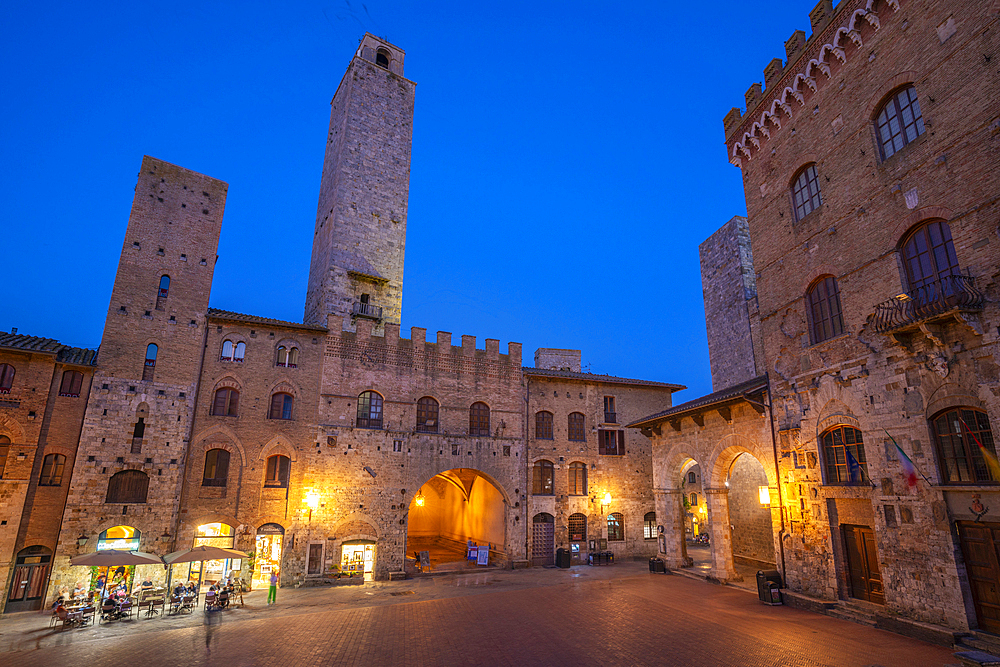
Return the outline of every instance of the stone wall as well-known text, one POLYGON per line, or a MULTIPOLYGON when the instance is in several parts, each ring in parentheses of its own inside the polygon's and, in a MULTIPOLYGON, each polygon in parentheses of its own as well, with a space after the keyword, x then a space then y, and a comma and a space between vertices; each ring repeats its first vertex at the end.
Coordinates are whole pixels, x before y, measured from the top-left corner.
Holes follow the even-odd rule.
POLYGON ((753 564, 775 564, 774 538, 771 513, 769 505, 760 505, 759 486, 768 486, 767 476, 761 464, 747 453, 736 458, 729 472, 729 501, 730 521, 732 525, 732 545, 734 560, 753 564))

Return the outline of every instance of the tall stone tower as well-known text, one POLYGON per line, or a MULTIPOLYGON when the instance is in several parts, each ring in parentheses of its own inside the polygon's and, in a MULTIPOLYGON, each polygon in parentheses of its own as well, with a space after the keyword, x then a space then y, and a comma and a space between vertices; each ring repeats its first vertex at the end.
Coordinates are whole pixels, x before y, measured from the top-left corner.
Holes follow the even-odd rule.
POLYGON ((376 330, 386 323, 400 323, 415 83, 403 77, 404 51, 366 32, 334 95, 318 204, 304 319, 305 323, 326 325, 328 315, 336 315, 339 322, 350 316, 349 327, 359 318, 373 319, 376 330))
POLYGON ((142 162, 97 362, 98 366, 87 407, 60 536, 50 590, 58 590, 81 576, 67 566, 70 556, 108 546, 110 538, 126 539, 129 547, 156 553, 162 550, 165 535, 174 535, 181 484, 194 413, 198 381, 205 348, 208 304, 228 184, 147 156, 142 162))
POLYGON ((756 283, 747 217, 735 216, 699 246, 700 262, 713 388, 716 391, 750 380, 765 372, 759 338, 759 320, 756 301, 756 283))

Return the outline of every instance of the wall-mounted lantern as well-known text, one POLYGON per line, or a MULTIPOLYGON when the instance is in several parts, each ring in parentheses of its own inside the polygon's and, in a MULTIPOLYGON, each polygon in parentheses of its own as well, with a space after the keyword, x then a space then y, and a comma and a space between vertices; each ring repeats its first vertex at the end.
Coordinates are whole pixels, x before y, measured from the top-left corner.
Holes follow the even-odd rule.
POLYGON ((770 506, 770 494, 769 487, 765 485, 761 485, 758 489, 759 493, 759 501, 762 506, 770 506))

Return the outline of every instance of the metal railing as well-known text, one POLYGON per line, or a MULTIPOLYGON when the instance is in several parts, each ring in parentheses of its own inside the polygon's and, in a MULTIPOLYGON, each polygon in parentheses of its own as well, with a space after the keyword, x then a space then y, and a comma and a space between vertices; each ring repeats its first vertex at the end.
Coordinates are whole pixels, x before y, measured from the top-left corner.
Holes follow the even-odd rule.
POLYGON ((878 332, 886 332, 918 324, 927 320, 954 310, 977 311, 982 309, 985 301, 983 293, 977 288, 973 277, 961 275, 949 275, 904 294, 893 297, 875 307, 874 320, 874 329, 878 332))
POLYGON ((354 303, 352 309, 352 315, 356 317, 362 317, 377 320, 382 320, 382 308, 368 303, 354 303))
POLYGON ((617 417, 616 412, 605 411, 604 416, 604 423, 614 424, 617 423, 617 417))

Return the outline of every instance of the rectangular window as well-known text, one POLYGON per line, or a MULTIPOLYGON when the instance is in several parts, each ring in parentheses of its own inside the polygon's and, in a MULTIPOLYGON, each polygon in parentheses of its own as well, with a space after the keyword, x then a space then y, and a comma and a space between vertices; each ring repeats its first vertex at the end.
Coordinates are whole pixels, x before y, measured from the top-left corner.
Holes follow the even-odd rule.
POLYGON ((644 515, 643 539, 649 540, 656 539, 657 533, 655 512, 651 512, 644 515))
POLYGON ((598 430, 599 452, 600 455, 624 455, 625 451, 625 435, 624 431, 608 430, 598 430))
POLYGON ((393 451, 396 452, 401 452, 403 443, 402 440, 394 440, 393 443, 393 451))
POLYGON ((264 487, 272 487, 287 488, 288 484, 290 465, 290 461, 289 457, 277 455, 268 458, 264 487))
POLYGON ((613 424, 617 423, 617 418, 615 406, 615 398, 611 396, 604 396, 604 423, 609 423, 613 424))

